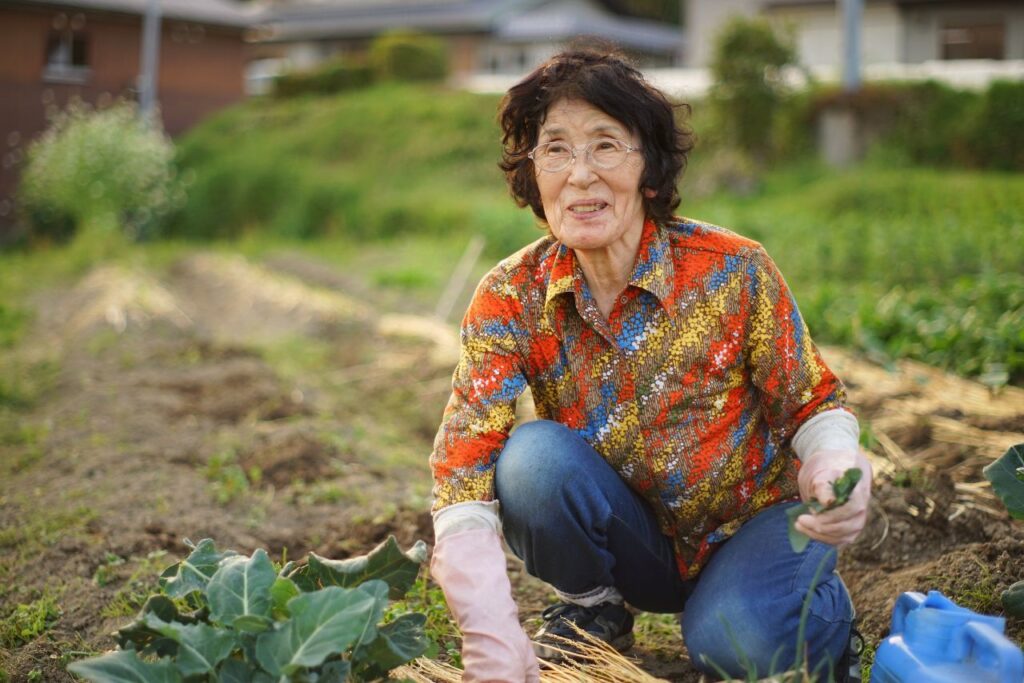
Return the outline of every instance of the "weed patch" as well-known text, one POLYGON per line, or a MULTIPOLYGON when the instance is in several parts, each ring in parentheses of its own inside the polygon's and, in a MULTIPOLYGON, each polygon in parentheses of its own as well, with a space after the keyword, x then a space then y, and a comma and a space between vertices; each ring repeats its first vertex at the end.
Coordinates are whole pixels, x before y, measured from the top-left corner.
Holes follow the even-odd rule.
POLYGON ((80 530, 97 517, 97 512, 86 506, 79 506, 71 510, 49 511, 45 509, 37 509, 34 515, 22 520, 20 524, 12 524, 11 528, 0 530, 0 549, 17 547, 20 553, 24 555, 53 544, 60 538, 74 533, 80 530))
POLYGON ((435 658, 442 655, 457 666, 461 667, 461 634, 452 620, 442 589, 430 580, 422 570, 403 599, 397 601, 385 612, 384 621, 391 622, 403 613, 412 612, 425 615, 424 632, 432 643, 430 648, 424 653, 426 657, 435 658))
POLYGON ((213 455, 207 464, 205 471, 205 475, 210 484, 213 495, 219 504, 225 505, 249 493, 251 487, 258 487, 262 479, 262 473, 259 467, 250 467, 247 471, 238 464, 237 456, 234 450, 224 450, 213 455))
MULTIPOLYGON (((143 606, 147 598, 156 587, 162 567, 159 563, 166 555, 166 551, 160 550, 148 554, 145 558, 134 558, 136 566, 112 599, 101 611, 103 617, 127 617, 137 613, 143 606)), ((110 572, 112 568, 124 563, 123 558, 108 555, 107 562, 98 568, 93 580, 99 585, 111 580, 110 572)))
POLYGON ((49 434, 50 428, 45 424, 27 424, 17 419, 10 412, 0 411, 0 446, 7 451, 7 456, 0 463, 0 472, 7 476, 11 476, 29 468, 41 459, 45 451, 45 441, 49 434))
POLYGON ((7 410, 23 411, 31 409, 50 391, 57 385, 60 368, 59 363, 53 359, 26 362, 18 359, 0 359, 0 411, 7 410))
POLYGON ((29 313, 22 309, 0 304, 0 349, 13 347, 21 338, 24 332, 30 317, 29 313))
POLYGON ((0 621, 0 647, 7 648, 14 648, 29 642, 41 635, 51 628, 61 615, 57 593, 48 590, 37 599, 29 603, 18 604, 12 613, 0 621))

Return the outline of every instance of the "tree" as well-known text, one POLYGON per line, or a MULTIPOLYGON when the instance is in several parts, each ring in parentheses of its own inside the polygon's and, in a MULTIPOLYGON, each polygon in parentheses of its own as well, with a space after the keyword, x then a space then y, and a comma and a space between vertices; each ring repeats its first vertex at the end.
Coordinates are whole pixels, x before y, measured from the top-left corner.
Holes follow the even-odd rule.
POLYGON ((771 150, 771 132, 775 114, 785 93, 782 71, 785 66, 796 63, 796 52, 791 42, 780 37, 764 19, 737 17, 726 24, 716 39, 711 66, 713 85, 710 93, 712 106, 725 139, 762 161, 771 150))

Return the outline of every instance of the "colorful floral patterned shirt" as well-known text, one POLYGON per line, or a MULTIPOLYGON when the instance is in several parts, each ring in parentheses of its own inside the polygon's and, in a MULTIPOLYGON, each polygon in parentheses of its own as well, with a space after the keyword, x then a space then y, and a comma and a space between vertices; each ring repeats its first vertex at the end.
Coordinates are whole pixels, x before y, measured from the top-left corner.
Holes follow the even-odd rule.
POLYGON ((463 321, 461 357, 431 458, 434 480, 435 511, 459 502, 493 500, 494 465, 514 424, 516 400, 529 385, 538 417, 564 423, 586 440, 653 509, 663 533, 673 540, 681 576, 694 577, 716 547, 762 508, 797 495, 799 461, 789 444, 801 423, 820 412, 844 406, 843 386, 821 360, 781 274, 761 245, 722 228, 682 218, 664 228, 647 221, 628 286, 606 320, 599 311, 572 250, 547 236, 499 263, 480 283, 463 321))

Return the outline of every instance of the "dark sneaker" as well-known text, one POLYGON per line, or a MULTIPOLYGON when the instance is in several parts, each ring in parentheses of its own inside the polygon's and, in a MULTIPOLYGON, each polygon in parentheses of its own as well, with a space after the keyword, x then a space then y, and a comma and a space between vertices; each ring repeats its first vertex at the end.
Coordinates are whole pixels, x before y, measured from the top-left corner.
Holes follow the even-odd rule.
POLYGON ((848 647, 838 664, 835 677, 836 683, 862 683, 861 669, 860 656, 864 649, 864 640, 862 634, 858 631, 855 621, 851 628, 848 647))
POLYGON ((583 642, 581 636, 571 627, 570 623, 621 652, 628 649, 634 644, 634 636, 632 632, 634 621, 633 615, 621 604, 606 602, 590 607, 567 603, 560 603, 547 608, 542 614, 545 623, 533 637, 533 646, 535 653, 539 658, 551 661, 558 661, 570 656, 577 650, 573 646, 573 642, 583 642))

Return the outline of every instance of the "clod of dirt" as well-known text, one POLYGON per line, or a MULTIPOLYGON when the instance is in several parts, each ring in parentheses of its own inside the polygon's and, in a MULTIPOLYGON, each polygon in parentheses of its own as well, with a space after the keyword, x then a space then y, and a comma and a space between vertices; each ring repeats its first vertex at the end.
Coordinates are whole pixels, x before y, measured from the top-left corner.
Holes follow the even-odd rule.
POLYGON ((172 412, 177 419, 190 415, 202 415, 221 422, 236 423, 249 416, 259 419, 275 419, 302 414, 306 409, 302 403, 295 400, 291 392, 285 392, 273 372, 261 361, 254 357, 233 357, 219 363, 184 369, 173 376, 163 376, 141 383, 176 393, 180 400, 172 412))
POLYGON ((932 432, 931 425, 925 420, 918 420, 911 423, 892 430, 890 435, 896 443, 905 449, 912 449, 921 447, 929 444, 932 439, 932 432))
POLYGON ((323 442, 315 433, 306 428, 284 428, 261 435, 253 448, 239 457, 240 464, 247 471, 254 467, 260 469, 262 481, 279 488, 282 488, 296 481, 313 482, 326 478, 331 474, 332 463, 339 455, 336 448, 323 442))
POLYGON ((432 518, 429 510, 401 508, 392 515, 358 522, 345 529, 335 529, 315 551, 320 555, 340 559, 366 552, 366 548, 374 547, 390 535, 394 535, 402 548, 410 547, 418 540, 422 540, 429 545, 433 545, 434 539, 432 518))

